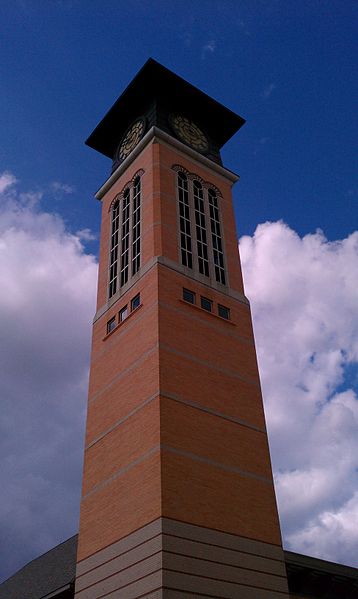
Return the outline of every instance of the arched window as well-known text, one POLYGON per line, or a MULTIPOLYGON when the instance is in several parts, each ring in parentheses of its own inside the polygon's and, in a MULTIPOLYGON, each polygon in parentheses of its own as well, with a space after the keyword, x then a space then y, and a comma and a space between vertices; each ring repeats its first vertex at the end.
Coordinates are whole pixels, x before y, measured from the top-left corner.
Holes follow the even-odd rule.
POLYGON ((141 179, 138 175, 134 181, 133 185, 127 187, 120 198, 114 202, 111 213, 111 240, 109 274, 109 299, 120 290, 128 282, 130 277, 134 275, 138 272, 140 267, 141 245, 140 240, 141 218, 141 179))
POLYGON ((213 257, 215 272, 215 280, 225 285, 226 280, 225 275, 224 261, 223 246, 221 232, 218 204, 218 199, 216 193, 213 189, 209 189, 208 192, 209 205, 210 221, 212 240, 213 257))
POLYGON ((121 214, 122 214, 121 235, 121 242, 120 281, 121 288, 128 280, 129 247, 130 227, 130 190, 127 188, 123 196, 121 214))
POLYGON ((132 228, 132 275, 136 274, 139 269, 140 265, 140 229, 141 207, 141 181, 139 176, 134 180, 133 201, 132 228))
POLYGON ((189 178, 186 173, 180 170, 177 174, 179 213, 180 259, 182 265, 191 269, 206 277, 211 278, 222 285, 226 285, 226 279, 223 242, 221 229, 218 193, 212 188, 208 188, 192 174, 189 178))
POLYGON ((196 230, 197 250, 199 272, 209 277, 209 270, 208 249, 206 227, 205 207, 204 200, 204 194, 202 184, 198 181, 194 179, 193 186, 194 205, 196 230))
POLYGON ((118 260, 119 228, 119 201, 117 200, 114 204, 112 210, 111 238, 110 261, 109 288, 109 295, 110 297, 116 293, 117 289, 118 260))
POLYGON ((180 240, 180 245, 181 261, 183 265, 192 268, 192 247, 191 232, 190 213, 189 202, 188 181, 187 177, 184 173, 180 172, 178 174, 178 186, 179 208, 179 218, 180 240))

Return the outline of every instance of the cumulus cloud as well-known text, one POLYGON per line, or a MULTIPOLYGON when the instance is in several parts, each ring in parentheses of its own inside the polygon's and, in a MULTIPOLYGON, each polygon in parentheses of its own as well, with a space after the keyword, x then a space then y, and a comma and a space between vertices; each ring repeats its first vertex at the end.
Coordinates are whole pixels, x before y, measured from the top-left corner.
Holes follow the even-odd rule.
POLYGON ((216 41, 214 40, 209 40, 202 48, 202 58, 205 58, 207 54, 212 54, 215 52, 216 46, 216 41))
POLYGON ((82 442, 86 399, 90 337, 90 323, 93 316, 97 265, 94 257, 85 254, 81 241, 90 234, 72 235, 67 231, 61 217, 41 211, 40 195, 18 191, 15 176, 4 172, 0 177, 0 266, 2 287, 0 297, 0 322, 2 342, 0 346, 2 416, 0 426, 0 453, 2 457, 2 497, 0 506, 1 576, 6 577, 26 562, 77 531, 82 457, 82 442))
POLYGON ((59 195, 62 194, 67 195, 72 194, 75 192, 75 188, 67 183, 63 183, 58 181, 54 181, 51 185, 51 187, 52 191, 59 195))
POLYGON ((4 171, 0 176, 0 193, 2 193, 17 182, 16 177, 8 171, 4 171))
POLYGON ((84 229, 78 230, 76 233, 77 238, 84 241, 93 241, 96 239, 96 235, 94 235, 90 229, 86 228, 84 229))
POLYGON ((273 83, 271 83, 265 87, 262 93, 262 96, 266 99, 270 97, 273 92, 276 88, 276 84, 272 82, 273 83))
MULTIPOLYGON (((301 238, 285 224, 280 222, 260 224, 253 237, 242 237, 240 245, 246 289, 252 303, 258 353, 280 512, 286 548, 354 565, 358 550, 358 403, 354 382, 358 369, 358 231, 341 241, 328 242, 320 232, 301 238)), ((0 177, 0 264, 2 287, 0 298, 0 325, 3 342, 0 346, 2 415, 0 426, 0 450, 2 458, 2 498, 0 508, 1 574, 4 578, 29 560, 77 531, 79 503, 91 320, 93 315, 97 265, 95 259, 85 253, 82 243, 94 237, 86 228, 73 235, 68 232, 62 219, 41 209, 41 193, 18 191, 16 176, 5 172, 0 177)))
POLYGON ((358 370, 358 231, 341 241, 328 242, 322 232, 300 237, 283 222, 267 223, 258 226, 253 237, 243 236, 240 245, 246 291, 252 303, 257 348, 275 477, 279 509, 286 547, 293 550, 357 566, 358 544, 358 408, 357 387, 353 376, 358 370))

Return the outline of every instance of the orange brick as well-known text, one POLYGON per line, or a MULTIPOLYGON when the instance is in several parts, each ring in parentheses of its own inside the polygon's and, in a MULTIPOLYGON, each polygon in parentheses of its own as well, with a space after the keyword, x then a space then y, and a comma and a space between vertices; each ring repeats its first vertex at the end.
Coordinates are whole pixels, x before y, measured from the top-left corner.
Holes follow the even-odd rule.
POLYGON ((79 560, 88 556, 158 517, 163 516, 275 544, 281 543, 249 304, 244 297, 231 198, 231 183, 219 174, 163 143, 149 143, 102 199, 102 220, 98 293, 98 309, 104 313, 94 323, 86 437, 86 444, 79 542, 79 560), (219 189, 223 232, 226 250, 229 286, 225 288, 182 272, 179 260, 175 163, 179 164, 219 189), (144 171, 142 179, 141 248, 142 262, 140 276, 122 295, 108 301, 108 262, 111 203, 140 168, 144 171), (106 323, 138 293, 141 297, 141 307, 110 334, 106 336, 106 323), (215 311, 209 313, 182 300, 183 286, 212 300, 215 311), (218 317, 217 308, 219 302, 230 309, 230 322, 218 317), (157 255, 168 261, 165 265, 152 261, 157 255))

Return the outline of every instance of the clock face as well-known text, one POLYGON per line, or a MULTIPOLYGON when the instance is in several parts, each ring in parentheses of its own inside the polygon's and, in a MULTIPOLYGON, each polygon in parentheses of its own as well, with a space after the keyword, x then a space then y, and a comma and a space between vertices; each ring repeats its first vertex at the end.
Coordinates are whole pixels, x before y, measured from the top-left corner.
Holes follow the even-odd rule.
POLYGON ((120 144, 118 152, 118 158, 123 161, 130 153, 135 147, 143 136, 145 124, 143 119, 138 119, 132 124, 125 134, 120 144))
POLYGON ((175 114, 170 116, 170 121, 173 128, 178 137, 184 142, 191 146, 194 149, 203 152, 207 151, 209 147, 208 141, 206 136, 201 130, 195 123, 184 116, 179 114, 175 114))

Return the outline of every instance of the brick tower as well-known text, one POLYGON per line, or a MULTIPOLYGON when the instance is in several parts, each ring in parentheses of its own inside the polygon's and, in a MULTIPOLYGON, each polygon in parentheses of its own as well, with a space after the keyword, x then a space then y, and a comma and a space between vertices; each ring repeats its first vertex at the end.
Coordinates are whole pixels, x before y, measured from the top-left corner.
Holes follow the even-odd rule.
POLYGON ((288 594, 249 305, 243 290, 230 188, 239 178, 221 164, 220 149, 245 121, 153 60, 148 61, 89 137, 87 144, 113 160, 112 173, 95 196, 102 202, 102 217, 97 310, 94 321, 75 599, 114 598, 132 599, 142 597, 149 599, 209 597, 252 599, 280 599, 288 594))

